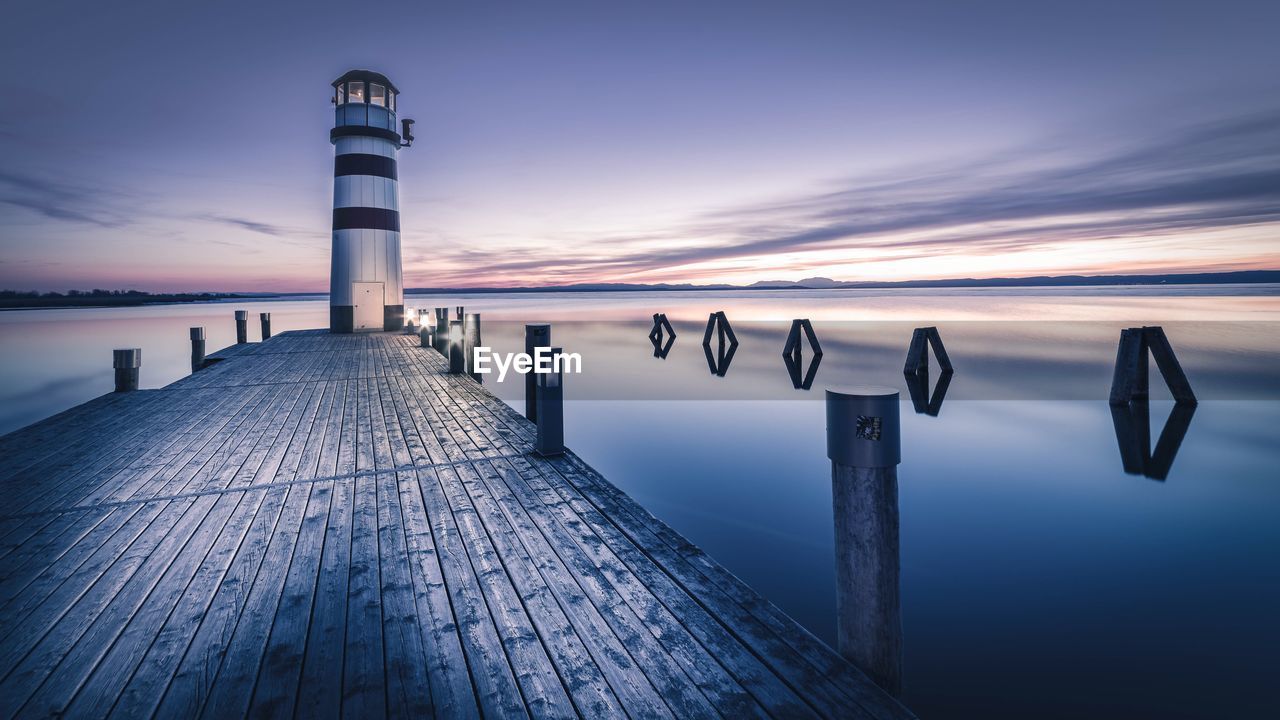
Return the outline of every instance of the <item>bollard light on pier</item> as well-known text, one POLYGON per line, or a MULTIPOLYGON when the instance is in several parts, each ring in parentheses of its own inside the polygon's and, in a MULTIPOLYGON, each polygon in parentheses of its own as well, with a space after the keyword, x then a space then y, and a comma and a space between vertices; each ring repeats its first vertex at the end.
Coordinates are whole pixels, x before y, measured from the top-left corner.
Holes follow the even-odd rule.
POLYGON ((115 392, 123 392, 137 390, 139 386, 139 382, 141 358, 141 348, 131 348, 129 349, 113 349, 113 364, 115 380, 115 392))
POLYGON ((434 346, 436 350, 447 357, 448 350, 447 345, 449 321, 447 307, 437 307, 435 310, 435 327, 433 337, 434 346))
POLYGON ((562 369, 559 364, 563 348, 554 347, 549 350, 552 361, 552 368, 550 372, 536 373, 537 380, 536 391, 536 419, 537 433, 534 451, 537 455, 548 457, 564 454, 562 369))
POLYGON ((247 311, 243 310, 236 310, 234 313, 235 317, 237 344, 244 344, 248 342, 247 337, 247 311))
POLYGON ((263 342, 271 337, 271 314, 264 312, 260 314, 261 335, 263 342))
POLYGON ((469 374, 474 373, 474 349, 481 344, 481 319, 479 313, 466 313, 464 317, 463 324, 464 346, 464 360, 465 372, 469 374))
MULTIPOLYGON (((551 347, 551 324, 525 324, 525 353, 530 357, 534 357, 538 347, 551 347)), ((536 387, 537 378, 535 373, 525 373, 525 414, 528 419, 536 422, 537 418, 536 387)))
POLYGON ((191 327, 189 330, 191 345, 191 368, 193 373, 203 368, 205 363, 205 354, 206 350, 205 337, 205 331, 203 327, 191 327))
POLYGON ((451 320, 449 324, 448 346, 449 374, 462 374, 465 370, 465 356, 463 326, 463 320, 451 320))
POLYGON ((424 348, 433 347, 434 339, 433 327, 431 325, 424 323, 419 330, 420 346, 424 348))
POLYGON ((835 538, 837 590, 837 643, 839 652, 890 694, 897 695, 901 693, 902 651, 897 466, 901 460, 899 393, 890 387, 855 386, 826 392, 827 453, 832 465, 832 489, 835 538))

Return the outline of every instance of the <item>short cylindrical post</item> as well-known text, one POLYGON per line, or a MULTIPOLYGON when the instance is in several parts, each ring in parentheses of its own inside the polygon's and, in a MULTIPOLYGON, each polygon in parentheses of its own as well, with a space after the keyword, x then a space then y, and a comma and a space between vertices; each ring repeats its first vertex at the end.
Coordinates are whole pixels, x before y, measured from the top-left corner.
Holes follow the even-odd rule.
POLYGON ((434 346, 436 350, 447 357, 448 348, 447 347, 449 320, 447 307, 439 307, 435 309, 435 316, 434 346))
POLYGON ((553 347, 550 352, 552 366, 549 372, 537 372, 536 397, 536 420, 537 432, 534 452, 542 457, 564 454, 563 413, 563 373, 559 363, 562 349, 553 347))
POLYGON ((462 320, 464 315, 464 306, 456 306, 456 319, 462 320))
POLYGON ((831 461, 837 591, 837 643, 839 652, 890 694, 898 695, 901 691, 902 649, 897 468, 900 458, 899 393, 891 388, 858 387, 826 391, 828 456, 831 461))
POLYGON ((203 327, 191 327, 189 331, 191 346, 191 367, 193 373, 203 368, 205 363, 205 354, 206 350, 205 339, 205 331, 203 327))
POLYGON ((465 371, 469 374, 474 372, 474 351, 481 343, 481 319, 479 313, 466 313, 463 322, 464 346, 464 359, 465 371))
POLYGON ((137 390, 139 386, 139 379, 141 359, 141 348, 131 348, 129 349, 113 349, 113 364, 115 379, 115 392, 123 392, 137 390))
POLYGON ((271 337, 271 317, 270 313, 262 312, 264 313, 260 313, 261 335, 263 342, 271 337))
POLYGON ((421 326, 419 331, 420 343, 420 347, 426 348, 433 347, 433 326, 424 322, 421 326))
POLYGON ((449 374, 462 374, 465 370, 465 355, 463 329, 463 320, 451 320, 449 324, 448 346, 449 374))
MULTIPOLYGON (((550 347, 551 339, 551 326, 547 324, 525 324, 525 353, 533 358, 538 347, 550 347)), ((536 385, 537 378, 535 373, 525 373, 525 414, 528 419, 536 422, 537 418, 536 385)))
POLYGON ((235 313, 237 344, 242 344, 247 343, 247 311, 243 310, 236 310, 235 313))

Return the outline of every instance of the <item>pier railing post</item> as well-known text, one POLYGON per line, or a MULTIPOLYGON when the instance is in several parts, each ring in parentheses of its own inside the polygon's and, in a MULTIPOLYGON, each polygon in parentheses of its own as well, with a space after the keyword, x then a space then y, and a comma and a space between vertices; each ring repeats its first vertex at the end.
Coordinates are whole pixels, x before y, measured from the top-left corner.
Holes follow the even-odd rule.
POLYGON ((263 342, 271 337, 271 314, 264 312, 260 314, 261 335, 263 342))
POLYGON ((559 360, 563 348, 553 347, 550 351, 552 366, 551 372, 536 373, 536 417, 537 433, 534 451, 537 455, 546 457, 564 454, 563 415, 563 373, 559 360))
POLYGON ((465 370, 465 358, 463 324, 463 320, 451 320, 449 324, 448 346, 449 374, 462 374, 465 370))
MULTIPOLYGON (((551 324, 525 324, 525 353, 532 358, 538 347, 550 347, 551 341, 551 324)), ((525 412, 526 418, 532 421, 537 421, 536 382, 537 378, 535 373, 526 373, 524 377, 525 387, 525 412)))
POLYGON ((435 310, 435 319, 434 346, 436 350, 447 357, 448 351, 447 347, 449 326, 448 307, 437 307, 435 310))
POLYGON ((137 390, 139 386, 139 381, 141 358, 141 348, 131 348, 129 349, 113 349, 113 363, 115 382, 115 392, 124 392, 137 390))
POLYGON ((481 317, 479 313, 468 313, 464 315, 463 324, 464 348, 464 364, 465 372, 469 374, 474 372, 474 349, 481 344, 481 317))
POLYGON ((831 461, 837 585, 837 650, 887 692, 897 696, 901 690, 902 660, 897 472, 900 455, 899 393, 891 388, 861 387, 827 391, 826 402, 828 456, 831 461))
POLYGON ((235 313, 237 344, 242 344, 247 343, 247 311, 243 310, 236 310, 235 313))
POLYGON ((203 327, 191 327, 189 331, 191 344, 191 367, 193 373, 203 368, 205 363, 206 344, 205 343, 205 331, 203 327))

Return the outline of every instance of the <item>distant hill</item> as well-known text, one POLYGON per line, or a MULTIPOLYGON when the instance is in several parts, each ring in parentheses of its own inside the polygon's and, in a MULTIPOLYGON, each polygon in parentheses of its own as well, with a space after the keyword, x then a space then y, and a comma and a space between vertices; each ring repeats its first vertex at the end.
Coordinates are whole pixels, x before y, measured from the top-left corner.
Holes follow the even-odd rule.
POLYGON ((923 288, 1038 287, 1141 285, 1242 284, 1280 283, 1280 269, 1211 273, 1085 276, 1081 275, 1045 276, 1013 278, 969 278, 880 282, 859 281, 844 282, 822 277, 807 278, 799 281, 759 281, 746 286, 723 284, 696 285, 692 284, 666 284, 589 283, 568 285, 494 288, 486 287, 410 288, 405 292, 416 293, 463 292, 476 293, 541 292, 686 291, 872 288, 923 288))

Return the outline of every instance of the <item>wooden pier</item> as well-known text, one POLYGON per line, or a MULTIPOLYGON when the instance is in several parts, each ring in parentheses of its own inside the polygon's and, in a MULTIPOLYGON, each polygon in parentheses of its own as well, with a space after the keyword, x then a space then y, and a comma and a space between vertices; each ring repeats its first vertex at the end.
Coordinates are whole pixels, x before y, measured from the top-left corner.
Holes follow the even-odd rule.
POLYGON ((824 644, 574 456, 532 457, 533 425, 467 376, 445 375, 447 361, 413 336, 300 331, 226 349, 207 368, 162 389, 109 394, 0 439, 0 716, 265 717, 799 717, 901 718, 914 716, 824 644))

